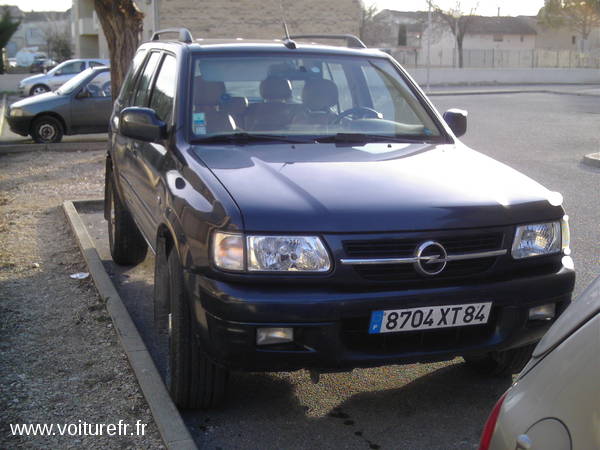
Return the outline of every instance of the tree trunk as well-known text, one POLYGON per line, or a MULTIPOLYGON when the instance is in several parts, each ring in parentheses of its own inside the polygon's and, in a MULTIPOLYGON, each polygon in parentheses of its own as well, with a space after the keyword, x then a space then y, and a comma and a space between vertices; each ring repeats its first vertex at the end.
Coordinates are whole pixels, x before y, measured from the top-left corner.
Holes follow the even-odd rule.
POLYGON ((460 38, 457 37, 457 42, 458 62, 458 66, 459 68, 463 68, 463 41, 462 37, 460 38))
POLYGON ((133 0, 94 0, 94 6, 108 44, 111 68, 111 87, 114 99, 118 94, 124 78, 137 49, 141 33, 143 29, 143 13, 138 9, 133 0))

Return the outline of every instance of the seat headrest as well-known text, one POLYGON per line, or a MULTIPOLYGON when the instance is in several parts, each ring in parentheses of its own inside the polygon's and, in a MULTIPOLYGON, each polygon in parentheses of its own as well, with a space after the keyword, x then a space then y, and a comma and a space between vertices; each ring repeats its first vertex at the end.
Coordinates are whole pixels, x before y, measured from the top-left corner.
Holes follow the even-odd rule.
POLYGON ((286 79, 280 78, 267 78, 260 83, 260 94, 263 99, 269 101, 281 101, 286 100, 290 98, 292 94, 292 87, 290 81, 286 79))
POLYGON ((194 81, 194 104, 197 106, 215 106, 220 102, 221 98, 225 92, 225 84, 221 81, 207 81, 200 77, 196 77, 194 81))
POLYGON ((229 97, 222 99, 219 105, 220 110, 233 115, 243 114, 246 110, 248 106, 248 101, 246 97, 229 97))
POLYGON ((302 99, 304 104, 309 110, 316 111, 325 110, 338 103, 338 90, 336 85, 333 81, 324 79, 308 79, 305 83, 302 93, 302 99))

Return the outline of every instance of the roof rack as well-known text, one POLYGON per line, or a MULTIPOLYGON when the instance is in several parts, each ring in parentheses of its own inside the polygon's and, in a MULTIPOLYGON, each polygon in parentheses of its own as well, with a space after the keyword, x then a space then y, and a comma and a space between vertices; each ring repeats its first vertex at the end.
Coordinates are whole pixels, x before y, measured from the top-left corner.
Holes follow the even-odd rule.
POLYGON ((152 36, 151 41, 156 41, 160 40, 160 35, 165 34, 178 33, 178 40, 185 43, 192 43, 193 39, 190 31, 186 28, 167 28, 169 29, 164 29, 154 32, 152 36))
POLYGON ((330 39, 345 40, 348 47, 355 48, 368 48, 358 37, 350 34, 337 34, 329 35, 311 34, 309 35, 296 35, 289 37, 292 39, 330 39))

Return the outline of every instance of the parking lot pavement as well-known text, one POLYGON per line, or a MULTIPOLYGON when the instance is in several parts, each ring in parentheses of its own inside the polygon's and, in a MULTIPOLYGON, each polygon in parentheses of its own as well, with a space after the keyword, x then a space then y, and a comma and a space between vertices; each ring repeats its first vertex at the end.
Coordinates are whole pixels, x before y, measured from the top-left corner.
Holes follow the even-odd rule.
MULTIPOLYGON (((510 384, 511 378, 489 380, 470 373, 459 359, 446 363, 422 364, 356 370, 350 373, 323 374, 319 384, 313 385, 306 371, 265 374, 233 374, 230 379, 229 401, 220 410, 206 412, 182 412, 184 419, 200 448, 256 448, 264 449, 295 448, 444 448, 472 448, 477 445, 481 428, 496 399, 510 384)), ((107 241, 107 225, 100 211, 83 211, 81 216, 97 246, 100 256, 164 378, 167 353, 164 344, 154 330, 152 317, 153 257, 149 256, 141 265, 133 268, 122 268, 111 262, 107 241)))
MULTIPOLYGON (((348 373, 322 375, 319 385, 312 384, 306 372, 232 375, 229 402, 219 410, 207 412, 183 412, 184 418, 200 448, 415 448, 440 449, 476 447, 483 424, 496 399, 510 385, 511 379, 486 379, 469 373, 459 359, 446 363, 420 364, 359 370, 348 373)), ((497 95, 437 97, 434 101, 441 111, 453 107, 469 109, 469 130, 464 139, 465 143, 529 175, 551 189, 562 192, 572 226, 572 244, 578 277, 576 291, 580 292, 600 271, 600 244, 597 239, 597 225, 600 221, 600 171, 581 164, 582 155, 598 147, 597 129, 600 116, 600 106, 593 98, 544 94, 506 94, 497 95)), ((160 371, 164 373, 166 350, 152 328, 153 259, 150 255, 139 267, 123 269, 110 262, 107 245, 106 224, 99 212, 81 215, 97 243, 102 258, 155 360, 160 371)))

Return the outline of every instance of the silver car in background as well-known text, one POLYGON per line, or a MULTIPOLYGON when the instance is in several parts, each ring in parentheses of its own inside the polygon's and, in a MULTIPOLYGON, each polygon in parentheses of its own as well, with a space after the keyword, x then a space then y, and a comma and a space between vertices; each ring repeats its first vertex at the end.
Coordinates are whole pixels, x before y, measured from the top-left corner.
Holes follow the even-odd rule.
POLYGON ((498 401, 492 411, 484 428, 479 450, 530 449, 559 450, 582 449, 600 449, 600 277, 598 277, 577 300, 568 307, 553 325, 535 348, 531 359, 514 384, 498 401))
POLYGON ((19 82, 18 89, 19 94, 24 97, 32 95, 36 95, 51 91, 56 90, 68 80, 90 67, 105 66, 109 66, 109 61, 105 59, 94 58, 92 59, 75 59, 67 60, 45 73, 31 76, 25 78, 19 82))

